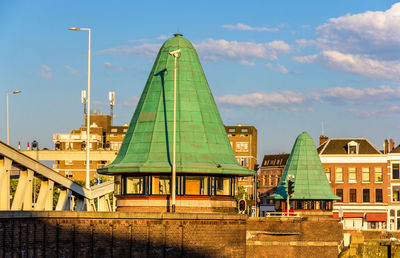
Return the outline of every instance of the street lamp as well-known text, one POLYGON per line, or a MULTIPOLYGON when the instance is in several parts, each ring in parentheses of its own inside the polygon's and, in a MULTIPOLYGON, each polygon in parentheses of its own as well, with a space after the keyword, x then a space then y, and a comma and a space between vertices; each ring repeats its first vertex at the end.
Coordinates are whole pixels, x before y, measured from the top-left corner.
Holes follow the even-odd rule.
POLYGON ((87 113, 86 115, 87 119, 87 123, 86 128, 87 126, 86 147, 86 178, 86 183, 85 185, 89 190, 90 186, 90 158, 89 160, 90 154, 90 102, 90 91, 91 59, 91 29, 89 28, 84 28, 72 27, 68 29, 70 30, 77 31, 88 31, 88 76, 87 97, 87 113))
POLYGON ((173 124, 173 157, 172 178, 172 212, 175 212, 175 208, 176 188, 176 89, 177 69, 177 58, 178 58, 181 51, 180 49, 168 53, 173 56, 174 56, 174 103, 173 124))
POLYGON ((21 93, 21 91, 19 90, 17 90, 10 93, 7 93, 6 96, 6 103, 7 117, 6 115, 7 119, 7 143, 9 146, 9 112, 8 97, 9 95, 21 93))

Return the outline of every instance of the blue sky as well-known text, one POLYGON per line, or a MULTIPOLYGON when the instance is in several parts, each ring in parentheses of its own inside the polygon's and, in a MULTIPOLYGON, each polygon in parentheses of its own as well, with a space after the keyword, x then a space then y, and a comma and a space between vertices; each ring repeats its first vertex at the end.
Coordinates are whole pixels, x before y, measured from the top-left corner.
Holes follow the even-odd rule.
POLYGON ((290 151, 294 140, 302 131, 306 131, 317 141, 323 122, 325 134, 331 137, 367 137, 380 149, 385 138, 393 138, 397 145, 400 141, 399 125, 400 103, 400 4, 390 0, 330 1, 218 1, 41 1, 6 1, 0 1, 0 111, 0 138, 6 142, 6 92, 22 90, 22 94, 10 96, 10 144, 16 146, 19 140, 24 146, 27 141, 37 140, 41 147, 53 148, 52 133, 67 133, 83 124, 83 108, 80 102, 80 91, 86 88, 87 60, 87 32, 67 31, 72 26, 92 28, 92 108, 108 113, 108 91, 116 91, 115 125, 129 122, 160 45, 174 33, 180 32, 195 45, 212 91, 219 107, 225 125, 243 124, 256 126, 259 136, 259 158, 263 154, 290 151))

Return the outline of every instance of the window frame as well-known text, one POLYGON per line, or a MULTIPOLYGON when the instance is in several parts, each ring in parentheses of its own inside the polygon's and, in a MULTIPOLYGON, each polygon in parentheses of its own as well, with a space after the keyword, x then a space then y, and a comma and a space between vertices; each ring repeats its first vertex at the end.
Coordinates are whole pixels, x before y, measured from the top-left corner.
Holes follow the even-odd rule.
POLYGON ((362 172, 361 170, 362 174, 362 178, 361 182, 364 183, 370 183, 371 179, 370 181, 370 168, 368 167, 362 167, 362 172), (364 179, 364 175, 367 174, 366 170, 365 172, 364 169, 368 169, 368 177, 368 181, 365 181, 364 179))
POLYGON ((378 203, 383 203, 383 189, 379 188, 376 188, 375 191, 375 202, 378 203), (380 190, 380 202, 377 197, 378 197, 378 190, 380 190))
POLYGON ((355 188, 350 188, 349 191, 349 203, 357 203, 357 189, 355 188), (352 197, 354 194, 354 200, 355 200, 354 202, 352 197))
POLYGON ((337 188, 335 191, 336 196, 340 197, 341 198, 340 200, 336 200, 336 202, 340 202, 343 203, 344 201, 344 189, 342 188, 337 188), (339 192, 341 192, 340 196, 339 193, 339 192))
POLYGON ((343 173, 343 167, 335 167, 335 183, 342 183, 344 182, 343 173), (336 175, 341 174, 341 181, 338 181, 338 176, 336 175), (338 169, 342 170, 340 171, 342 172, 338 172, 338 169))
POLYGON ((391 166, 391 170, 392 180, 395 180, 400 179, 400 163, 392 163, 391 166), (397 178, 394 177, 394 165, 398 166, 397 167, 397 178))
POLYGON ((362 199, 363 203, 370 203, 371 199, 370 196, 371 198, 370 194, 370 190, 369 188, 365 188, 361 190, 364 190, 362 191, 363 195, 362 199))
POLYGON ((357 183, 357 168, 355 167, 349 167, 348 170, 348 182, 351 183, 357 183), (353 179, 352 180, 350 175, 353 174, 355 178, 353 179), (354 172, 350 172, 350 170, 351 170, 354 169, 354 172))
POLYGON ((374 167, 374 182, 377 183, 383 183, 383 168, 381 167, 374 167), (377 174, 380 173, 381 177, 381 180, 377 180, 377 174), (377 172, 377 168, 378 169, 382 170, 380 172, 377 172))

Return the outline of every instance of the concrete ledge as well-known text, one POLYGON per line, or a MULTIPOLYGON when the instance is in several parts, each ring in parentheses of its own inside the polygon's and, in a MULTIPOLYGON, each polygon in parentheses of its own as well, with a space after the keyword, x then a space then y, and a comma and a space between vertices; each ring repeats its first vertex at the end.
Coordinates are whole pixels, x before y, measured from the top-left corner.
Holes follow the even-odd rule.
POLYGON ((249 217, 246 215, 215 213, 176 213, 136 212, 85 212, 63 211, 0 211, 0 219, 22 219, 29 218, 48 219, 52 218, 69 219, 142 219, 165 220, 235 220, 246 221, 249 217))

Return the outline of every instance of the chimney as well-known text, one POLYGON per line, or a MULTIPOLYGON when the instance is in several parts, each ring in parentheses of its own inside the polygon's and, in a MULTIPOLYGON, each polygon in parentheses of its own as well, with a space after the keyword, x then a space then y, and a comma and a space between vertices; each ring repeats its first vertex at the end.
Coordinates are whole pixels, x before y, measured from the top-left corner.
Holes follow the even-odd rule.
POLYGON ((328 137, 324 135, 320 135, 319 140, 319 145, 320 145, 326 142, 326 140, 327 142, 329 138, 328 137))
POLYGON ((389 140, 385 139, 384 144, 384 154, 388 153, 388 141, 389 140))
POLYGON ((394 143, 393 139, 390 139, 389 142, 389 152, 392 152, 395 146, 395 141, 394 143))

